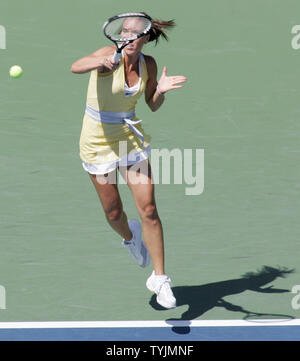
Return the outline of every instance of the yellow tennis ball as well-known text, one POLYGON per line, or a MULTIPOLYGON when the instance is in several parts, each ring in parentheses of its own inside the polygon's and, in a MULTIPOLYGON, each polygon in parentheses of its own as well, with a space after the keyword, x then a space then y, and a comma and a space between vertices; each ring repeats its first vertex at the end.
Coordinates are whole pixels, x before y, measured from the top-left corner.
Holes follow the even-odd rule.
POLYGON ((21 67, 17 65, 15 65, 10 68, 9 73, 12 78, 17 78, 21 77, 21 76, 23 73, 23 71, 21 67))

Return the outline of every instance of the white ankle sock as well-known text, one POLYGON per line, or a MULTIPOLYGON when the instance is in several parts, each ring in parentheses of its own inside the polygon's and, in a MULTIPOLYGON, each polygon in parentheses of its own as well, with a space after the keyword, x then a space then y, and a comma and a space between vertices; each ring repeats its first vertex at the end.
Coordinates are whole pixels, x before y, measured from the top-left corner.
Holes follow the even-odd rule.
POLYGON ((153 276, 158 280, 162 280, 167 278, 167 275, 163 274, 165 275, 156 275, 154 271, 153 276))

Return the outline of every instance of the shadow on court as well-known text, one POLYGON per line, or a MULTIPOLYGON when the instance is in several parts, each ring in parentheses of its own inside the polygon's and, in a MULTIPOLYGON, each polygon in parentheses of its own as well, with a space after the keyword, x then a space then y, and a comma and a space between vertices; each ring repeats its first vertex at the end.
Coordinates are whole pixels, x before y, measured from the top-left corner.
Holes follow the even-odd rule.
MULTIPOLYGON (((283 278, 294 271, 293 269, 281 268, 275 268, 267 266, 263 266, 261 270, 244 274, 241 278, 212 283, 203 285, 193 286, 180 286, 171 288, 177 300, 177 306, 188 305, 189 309, 182 314, 180 319, 172 319, 166 320, 172 325, 172 321, 185 320, 192 320, 197 318, 215 307, 221 307, 229 311, 236 312, 240 312, 245 314, 244 319, 259 318, 293 318, 292 316, 275 314, 265 314, 253 312, 245 309, 240 306, 231 303, 224 300, 223 297, 241 293, 248 290, 261 293, 283 293, 290 292, 290 290, 273 288, 274 286, 262 287, 274 281, 279 277, 283 278)), ((156 295, 153 295, 149 303, 155 310, 166 310, 156 303, 156 295)), ((173 331, 179 333, 187 333, 190 331, 189 327, 177 327, 173 326, 173 331)))

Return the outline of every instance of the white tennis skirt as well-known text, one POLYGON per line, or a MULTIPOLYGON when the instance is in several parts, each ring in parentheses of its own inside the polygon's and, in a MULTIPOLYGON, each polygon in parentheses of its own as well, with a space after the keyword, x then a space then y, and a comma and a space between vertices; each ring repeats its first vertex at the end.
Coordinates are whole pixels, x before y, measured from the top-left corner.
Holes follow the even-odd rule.
POLYGON ((129 166, 137 163, 149 158, 151 150, 151 149, 150 145, 148 147, 141 151, 132 151, 128 154, 122 157, 115 161, 104 163, 93 163, 95 164, 90 163, 82 162, 82 167, 83 165, 84 170, 91 174, 97 175, 101 175, 114 171, 117 167, 122 166, 129 166))

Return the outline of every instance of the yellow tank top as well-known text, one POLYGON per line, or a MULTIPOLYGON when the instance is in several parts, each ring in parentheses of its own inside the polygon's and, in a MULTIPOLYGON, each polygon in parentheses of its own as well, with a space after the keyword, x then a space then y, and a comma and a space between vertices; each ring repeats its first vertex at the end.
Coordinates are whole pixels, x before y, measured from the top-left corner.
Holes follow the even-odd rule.
MULTIPOLYGON (((103 163, 116 160, 133 150, 143 150, 141 140, 124 124, 110 124, 98 122, 90 117, 85 113, 80 138, 80 156, 83 161, 90 163, 103 163), (127 152, 124 153, 124 147, 119 148, 119 141, 127 141, 127 152)), ((96 110, 116 112, 127 112, 135 109, 138 99, 144 94, 148 78, 147 66, 142 53, 140 59, 140 86, 136 93, 128 97, 125 96, 125 79, 124 58, 121 58, 119 67, 115 70, 107 73, 100 73, 96 70, 92 71, 90 77, 87 94, 87 105, 96 110)), ((141 124, 135 125, 144 135, 144 148, 150 144, 151 137, 145 133, 141 124)), ((139 120, 136 116, 134 120, 139 120)))
POLYGON ((134 109, 138 100, 144 92, 148 78, 147 67, 143 56, 140 56, 141 67, 141 74, 139 74, 141 81, 139 89, 133 96, 125 97, 125 79, 124 58, 121 58, 120 66, 114 71, 106 73, 100 73, 96 70, 91 72, 87 95, 87 104, 97 110, 107 111, 126 112, 134 109))

